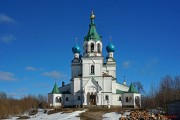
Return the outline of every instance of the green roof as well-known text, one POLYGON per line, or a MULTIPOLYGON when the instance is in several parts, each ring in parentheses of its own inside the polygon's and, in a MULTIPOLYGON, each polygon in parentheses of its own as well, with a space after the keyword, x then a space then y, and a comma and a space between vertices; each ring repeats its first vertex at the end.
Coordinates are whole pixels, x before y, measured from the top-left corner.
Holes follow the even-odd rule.
POLYGON ((138 93, 133 84, 131 82, 131 84, 128 91, 130 93, 138 93))
POLYGON ((60 92, 56 83, 55 83, 54 87, 51 93, 61 94, 60 93, 60 92))
POLYGON ((126 93, 124 91, 116 89, 116 94, 121 94, 126 93))
POLYGON ((97 34, 99 33, 97 33, 94 21, 95 17, 94 13, 92 11, 91 18, 91 22, 89 26, 89 30, 87 35, 84 37, 84 41, 88 41, 92 39, 92 40, 96 42, 97 41, 101 41, 102 37, 97 34))

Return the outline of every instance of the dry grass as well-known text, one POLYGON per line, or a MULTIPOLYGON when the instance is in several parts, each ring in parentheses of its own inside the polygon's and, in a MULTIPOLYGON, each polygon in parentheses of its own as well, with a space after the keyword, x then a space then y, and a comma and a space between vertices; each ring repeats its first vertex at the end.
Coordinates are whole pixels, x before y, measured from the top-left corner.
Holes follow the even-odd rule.
POLYGON ((80 114, 80 119, 83 120, 102 120, 103 119, 102 115, 106 113, 113 112, 121 113, 125 110, 122 108, 113 108, 107 109, 109 108, 104 108, 100 107, 102 108, 96 107, 98 108, 94 107, 92 108, 87 108, 89 109, 85 112, 80 114))

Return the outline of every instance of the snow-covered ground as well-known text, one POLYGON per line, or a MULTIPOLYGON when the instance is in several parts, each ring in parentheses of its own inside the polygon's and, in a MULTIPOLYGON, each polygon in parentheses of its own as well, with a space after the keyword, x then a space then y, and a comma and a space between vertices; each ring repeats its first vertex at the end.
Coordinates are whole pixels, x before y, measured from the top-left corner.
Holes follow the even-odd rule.
MULTIPOLYGON (((44 114, 44 110, 39 109, 37 114, 33 116, 28 116, 31 118, 27 120, 45 120, 43 119, 52 120, 80 120, 80 117, 76 117, 81 113, 86 111, 82 110, 84 111, 77 111, 70 113, 63 113, 61 112, 53 114, 47 115, 45 112, 44 114)), ((9 120, 15 120, 19 117, 14 117, 10 119, 6 119, 9 120)))
MULTIPOLYGON (((85 110, 81 111, 77 111, 70 113, 65 113, 61 112, 48 115, 45 112, 44 114, 44 110, 40 109, 39 109, 37 114, 32 116, 29 116, 30 118, 27 120, 45 120, 43 119, 50 120, 80 120, 79 114, 85 112, 85 110)), ((103 118, 103 120, 119 120, 120 117, 125 117, 131 113, 129 112, 125 112, 122 114, 114 112, 109 112, 111 113, 107 113, 102 116, 103 118)), ((13 117, 10 119, 5 119, 8 120, 15 120, 19 117, 13 117)), ((28 116, 27 114, 24 114, 24 116, 28 116)))
POLYGON ((122 114, 114 112, 109 112, 111 113, 107 113, 102 116, 103 118, 103 120, 119 120, 120 117, 125 117, 131 113, 129 112, 125 112, 122 114))

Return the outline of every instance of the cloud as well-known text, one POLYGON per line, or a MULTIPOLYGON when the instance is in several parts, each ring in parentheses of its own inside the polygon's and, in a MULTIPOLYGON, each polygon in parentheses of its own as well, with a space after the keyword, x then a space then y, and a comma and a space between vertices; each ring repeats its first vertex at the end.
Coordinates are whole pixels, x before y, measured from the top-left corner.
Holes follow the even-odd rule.
POLYGON ((50 84, 44 83, 34 83, 33 86, 37 88, 51 88, 53 86, 48 85, 50 84))
POLYGON ((27 66, 26 68, 25 66, 25 70, 30 71, 32 71, 43 70, 43 68, 36 68, 31 66, 27 66))
POLYGON ((131 62, 128 60, 126 61, 125 61, 122 63, 122 67, 126 69, 130 67, 131 62))
POLYGON ((0 37, 0 42, 2 42, 8 44, 12 42, 12 41, 16 39, 12 34, 8 34, 0 37))
POLYGON ((20 88, 16 90, 20 92, 24 92, 28 89, 24 88, 20 88))
POLYGON ((0 81, 16 81, 17 79, 16 77, 15 79, 15 74, 11 72, 6 72, 0 71, 0 81))
POLYGON ((60 78, 65 77, 65 75, 55 70, 56 71, 46 72, 42 73, 42 76, 45 76, 50 77, 55 79, 59 79, 60 78))
POLYGON ((0 13, 0 23, 14 23, 15 22, 14 19, 13 19, 7 15, 5 14, 0 13))
POLYGON ((157 73, 153 71, 157 68, 155 68, 158 62, 158 58, 154 57, 156 58, 152 58, 148 60, 145 64, 141 70, 140 68, 140 73, 146 75, 154 75, 157 73))
POLYGON ((147 68, 155 66, 158 62, 158 59, 156 57, 151 59, 146 63, 145 67, 147 68))
POLYGON ((37 69, 31 66, 27 66, 25 69, 25 70, 30 71, 36 71, 37 69))

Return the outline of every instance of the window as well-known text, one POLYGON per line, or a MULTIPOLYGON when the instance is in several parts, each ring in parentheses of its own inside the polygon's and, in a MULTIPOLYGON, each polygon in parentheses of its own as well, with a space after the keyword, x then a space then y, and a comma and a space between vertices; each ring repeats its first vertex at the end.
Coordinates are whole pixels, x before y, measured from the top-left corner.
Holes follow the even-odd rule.
POLYGON ((94 65, 91 65, 91 74, 94 74, 94 65))
POLYGON ((126 102, 128 102, 129 101, 127 96, 126 98, 126 102))
POLYGON ((61 97, 56 97, 56 103, 60 103, 61 101, 61 97))
POLYGON ((105 100, 109 100, 109 96, 107 94, 105 97, 105 100))
POLYGON ((91 43, 91 52, 94 52, 94 45, 95 44, 91 43))
POLYGON ((99 43, 98 42, 97 48, 99 54, 101 51, 101 47, 99 43))
POLYGON ((80 96, 78 96, 78 100, 80 100, 80 96))
POLYGON ((70 98, 66 97, 66 101, 69 101, 69 99, 70 98))
POLYGON ((119 96, 119 101, 121 101, 121 96, 119 96))

